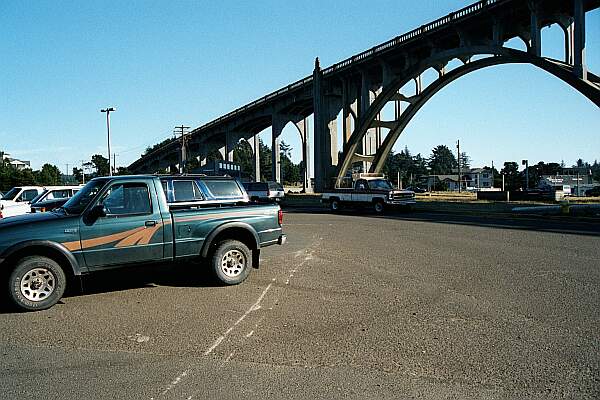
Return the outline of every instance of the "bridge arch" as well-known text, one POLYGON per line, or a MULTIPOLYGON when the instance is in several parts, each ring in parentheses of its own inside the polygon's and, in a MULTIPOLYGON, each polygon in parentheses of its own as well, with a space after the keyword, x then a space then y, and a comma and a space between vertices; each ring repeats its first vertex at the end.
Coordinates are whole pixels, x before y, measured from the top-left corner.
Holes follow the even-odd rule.
POLYGON ((463 76, 480 69, 503 64, 531 64, 551 74, 565 82, 600 107, 600 79, 589 72, 588 79, 594 80, 595 84, 577 77, 572 66, 561 61, 534 56, 527 52, 498 46, 489 47, 485 46, 457 49, 441 52, 423 61, 408 70, 385 87, 369 108, 361 122, 352 134, 344 150, 344 156, 338 167, 336 185, 340 186, 353 163, 365 156, 357 154, 357 149, 363 138, 376 120, 377 116, 386 104, 398 98, 398 90, 430 68, 435 65, 445 65, 450 60, 456 58, 470 60, 473 56, 492 55, 475 61, 469 61, 447 73, 441 73, 438 79, 433 82, 410 100, 408 107, 404 110, 388 133, 375 154, 369 172, 381 172, 393 146, 408 124, 416 114, 436 93, 449 84, 463 76))

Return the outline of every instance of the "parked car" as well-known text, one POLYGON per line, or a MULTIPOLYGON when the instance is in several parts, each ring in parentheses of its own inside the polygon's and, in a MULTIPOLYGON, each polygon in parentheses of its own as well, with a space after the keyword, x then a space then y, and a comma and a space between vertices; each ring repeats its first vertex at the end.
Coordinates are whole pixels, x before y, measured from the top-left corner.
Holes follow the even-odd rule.
POLYGON ((244 182, 243 184, 250 199, 250 201, 257 202, 278 202, 284 199, 285 195, 284 189, 282 185, 278 183, 273 181, 267 182, 244 182))
POLYGON ((586 190, 585 195, 588 197, 599 197, 600 195, 600 186, 596 186, 596 187, 586 190))
MULTIPOLYGON (((3 286, 14 305, 23 310, 39 310, 51 307, 60 300, 68 283, 75 282, 85 274, 128 265, 191 259, 203 260, 217 281, 224 285, 237 285, 247 278, 252 268, 258 268, 260 251, 267 246, 285 243, 286 238, 282 230, 283 213, 278 205, 243 205, 215 200, 211 206, 198 207, 195 203, 185 207, 170 207, 162 187, 175 186, 184 179, 142 175, 94 178, 60 208, 51 212, 20 215, 0 221, 0 274, 5 280, 3 286)), ((203 198, 214 196, 218 187, 232 187, 230 179, 204 179, 204 184, 197 185, 203 198)))
MULTIPOLYGON (((3 211, 3 217, 15 216, 27 213, 33 211, 34 205, 45 201, 63 200, 62 204, 58 201, 57 206, 64 204, 68 198, 72 197, 80 187, 78 186, 49 186, 44 188, 44 190, 30 201, 19 202, 10 206, 5 207, 3 211)), ((48 204, 41 207, 47 210, 51 210, 53 208, 48 208, 53 204, 48 204)))
POLYGON ((8 191, 0 201, 0 218, 27 213, 30 209, 30 202, 44 191, 45 188, 37 186, 21 186, 19 187, 15 187, 8 191))
POLYGON ((80 190, 82 186, 65 186, 61 187, 52 187, 31 201, 31 212, 43 212, 50 211, 63 205, 79 190, 80 190))

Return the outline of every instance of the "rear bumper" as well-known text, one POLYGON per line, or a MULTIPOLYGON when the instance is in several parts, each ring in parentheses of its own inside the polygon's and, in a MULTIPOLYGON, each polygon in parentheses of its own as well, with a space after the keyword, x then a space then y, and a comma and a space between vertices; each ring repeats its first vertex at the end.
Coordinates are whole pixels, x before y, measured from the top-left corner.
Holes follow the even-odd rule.
POLYGON ((276 244, 280 245, 284 245, 285 244, 287 240, 287 236, 285 234, 281 234, 283 235, 280 235, 278 239, 278 243, 276 244))

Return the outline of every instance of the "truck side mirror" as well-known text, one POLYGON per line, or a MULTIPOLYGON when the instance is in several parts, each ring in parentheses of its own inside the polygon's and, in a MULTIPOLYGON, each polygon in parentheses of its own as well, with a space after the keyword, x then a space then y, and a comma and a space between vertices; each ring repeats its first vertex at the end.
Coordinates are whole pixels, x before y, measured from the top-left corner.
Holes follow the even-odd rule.
POLYGON ((98 204, 91 209, 89 213, 89 219, 92 221, 96 221, 98 218, 107 216, 106 215, 106 211, 103 205, 102 204, 98 204))

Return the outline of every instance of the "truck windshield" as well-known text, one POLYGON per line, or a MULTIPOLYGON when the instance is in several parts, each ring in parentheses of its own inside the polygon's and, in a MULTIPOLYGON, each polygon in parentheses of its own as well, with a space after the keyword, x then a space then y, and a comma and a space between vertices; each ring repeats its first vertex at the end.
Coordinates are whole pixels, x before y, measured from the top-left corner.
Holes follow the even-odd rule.
POLYGON ((370 189, 380 189, 391 190, 392 188, 390 182, 384 179, 376 179, 374 180, 369 180, 368 183, 370 189))
POLYGON ((16 188, 13 188, 3 196, 2 200, 14 200, 14 199, 20 192, 21 190, 22 189, 14 187, 16 188))
POLYGON ((105 184, 107 182, 104 180, 94 180, 91 181, 74 195, 70 200, 66 202, 62 208, 69 214, 80 214, 95 197, 105 184))

